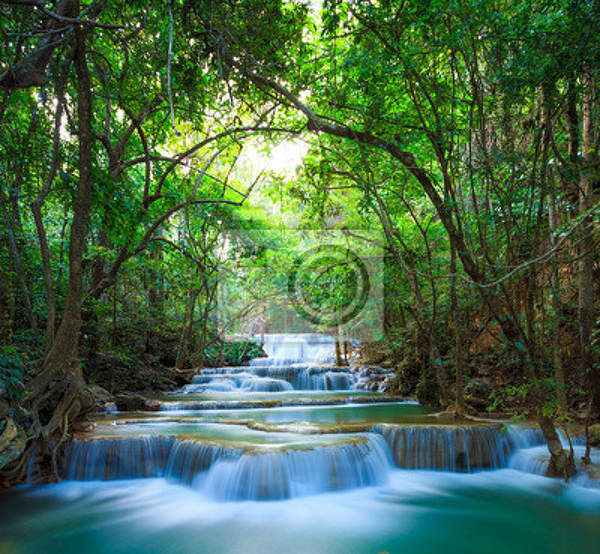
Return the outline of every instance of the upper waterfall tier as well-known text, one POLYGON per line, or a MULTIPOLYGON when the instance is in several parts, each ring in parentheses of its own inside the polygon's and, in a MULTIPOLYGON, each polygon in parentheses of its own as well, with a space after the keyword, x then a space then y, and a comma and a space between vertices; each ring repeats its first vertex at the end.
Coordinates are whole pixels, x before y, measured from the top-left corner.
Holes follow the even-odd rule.
POLYGON ((232 368, 218 368, 201 370, 200 374, 194 377, 191 385, 183 387, 182 392, 191 393, 209 391, 236 392, 282 392, 292 390, 302 390, 343 391, 352 390, 356 382, 356 376, 346 368, 330 366, 312 366, 295 364, 293 365, 259 366, 232 368))
POLYGON ((261 344, 267 356, 252 359, 249 366, 229 367, 202 369, 190 385, 183 387, 180 392, 187 393, 220 392, 253 393, 278 393, 290 391, 334 391, 367 390, 374 392, 383 392, 389 384, 388 380, 394 376, 393 372, 379 367, 364 367, 360 368, 344 365, 335 365, 335 341, 331 336, 320 334, 266 334, 261 339, 261 344))
POLYGON ((293 333, 288 334, 264 334, 260 339, 263 349, 268 358, 255 358, 250 365, 288 365, 296 363, 305 363, 322 364, 335 363, 335 341, 333 337, 323 334, 293 333))

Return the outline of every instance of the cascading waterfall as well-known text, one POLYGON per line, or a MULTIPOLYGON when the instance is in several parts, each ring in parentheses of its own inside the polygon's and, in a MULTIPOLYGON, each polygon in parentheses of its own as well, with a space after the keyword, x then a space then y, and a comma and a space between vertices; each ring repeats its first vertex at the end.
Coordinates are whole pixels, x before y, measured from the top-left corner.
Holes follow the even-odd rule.
MULTIPOLYGON (((543 437, 538 441, 520 445, 520 448, 514 452, 508 464, 509 468, 529 473, 541 475, 545 475, 548 468, 550 456, 549 452, 543 441, 543 437)), ((571 445, 573 445, 574 456, 576 460, 583 457, 585 450, 585 439, 582 437, 568 437, 563 430, 558 430, 558 434, 564 449, 569 450, 571 445)), ((594 464, 600 464, 600 452, 596 449, 592 449, 592 453, 591 457, 594 464)))
POLYGON ((369 433, 350 437, 338 444, 300 449, 277 450, 273 452, 249 451, 194 441, 165 437, 152 437, 94 440, 90 441, 74 440, 65 448, 62 458, 63 474, 67 479, 77 480, 122 479, 146 477, 166 477, 192 486, 219 500, 273 500, 319 493, 328 491, 368 486, 385 482, 391 462, 388 446, 380 435, 369 433))
POLYGON ((377 392, 393 372, 379 368, 365 368, 358 373, 346 367, 337 367, 333 365, 335 358, 335 341, 331 336, 320 334, 272 334, 264 336, 263 348, 268 357, 254 358, 249 366, 203 369, 193 380, 191 384, 183 387, 180 392, 186 393, 219 392, 282 392, 291 390, 312 391, 341 391, 370 389, 377 392))
POLYGON ((542 432, 536 429, 511 426, 505 429, 503 425, 437 426, 429 426, 387 425, 376 425, 372 430, 382 434, 391 448, 396 466, 407 469, 431 469, 456 472, 466 472, 484 469, 499 469, 507 466, 512 454, 519 449, 541 444, 543 440, 542 432))
POLYGON ((386 480, 390 467, 389 449, 380 435, 366 434, 346 444, 303 450, 292 449, 281 452, 257 454, 245 454, 235 460, 221 460, 210 469, 203 485, 204 490, 212 497, 222 500, 275 500, 321 493, 329 491, 369 486, 380 484, 386 480))
POLYGON ((333 363, 335 359, 335 341, 332 336, 321 334, 298 333, 294 334, 265 334, 262 338, 262 347, 268 358, 256 358, 251 361, 251 365, 282 366, 305 362, 319 364, 333 363))
POLYGON ((150 437, 86 440, 74 440, 65 448, 62 458, 63 473, 67 479, 82 480, 117 479, 148 477, 169 477, 190 484, 197 473, 207 470, 217 460, 241 456, 241 450, 189 440, 180 440, 173 437, 150 437))
POLYGON ((292 390, 315 391, 345 391, 353 389, 357 378, 347 369, 328 366, 310 366, 297 364, 289 366, 279 366, 228 368, 201 370, 200 374, 195 376, 191 384, 183 387, 180 392, 189 393, 195 393, 209 391, 272 392, 279 392, 292 390))
MULTIPOLYGON (((369 419, 365 412, 358 419, 360 427, 335 427, 342 413, 332 412, 326 426, 320 427, 318 417, 313 426, 292 426, 302 419, 290 420, 292 430, 278 431, 272 424, 279 412, 265 413, 275 406, 284 406, 295 399, 276 394, 288 391, 349 391, 368 383, 372 391, 384 384, 388 372, 380 368, 363 368, 359 373, 330 364, 334 349, 333 338, 322 335, 269 335, 264 338, 267 358, 256 359, 251 366, 207 369, 201 371, 180 393, 202 393, 209 391, 248 393, 270 393, 265 397, 194 397, 162 404, 162 410, 186 410, 191 413, 171 420, 166 431, 157 424, 152 432, 170 433, 145 436, 119 436, 135 425, 145 434, 144 421, 134 419, 112 427, 104 425, 106 435, 87 440, 73 440, 62 449, 60 461, 61 472, 67 480, 90 480, 162 477, 190 486, 212 499, 222 501, 277 500, 386 483, 392 468, 466 472, 510 468, 544 475, 549 461, 541 430, 531 427, 485 422, 463 425, 410 423, 411 419, 369 419), (219 414, 212 419, 192 413, 210 408, 226 410, 243 409, 244 422, 231 427, 233 419, 219 414), (260 408, 266 424, 257 431, 263 436, 254 435, 252 408, 260 408), (324 439, 318 439, 309 433, 323 433, 324 439), (218 428, 229 424, 227 431, 218 428)), ((332 395, 316 395, 310 401, 309 411, 332 402, 332 395)), ((378 410, 389 397, 367 398, 378 410)), ((361 403, 361 396, 338 394, 351 403, 361 403)), ((402 403, 395 402, 390 410, 402 410, 402 403)), ((151 416, 165 421, 165 413, 151 416)), ((594 460, 600 464, 600 455, 594 451, 594 460)), ((297 412, 293 418, 304 417, 297 412)))
POLYGON ((80 480, 117 479, 147 477, 167 477, 192 486, 219 500, 257 500, 280 499, 337 490, 381 484, 385 481, 392 464, 405 469, 423 469, 462 472, 510 467, 536 473, 544 473, 544 461, 536 462, 546 448, 540 445, 543 438, 539 430, 514 426, 505 429, 502 425, 436 426, 383 424, 374 426, 370 432, 353 435, 340 435, 340 444, 303 448, 292 448, 275 450, 234 448, 211 443, 162 436, 71 441, 63 450, 62 461, 63 473, 66 478, 80 480))

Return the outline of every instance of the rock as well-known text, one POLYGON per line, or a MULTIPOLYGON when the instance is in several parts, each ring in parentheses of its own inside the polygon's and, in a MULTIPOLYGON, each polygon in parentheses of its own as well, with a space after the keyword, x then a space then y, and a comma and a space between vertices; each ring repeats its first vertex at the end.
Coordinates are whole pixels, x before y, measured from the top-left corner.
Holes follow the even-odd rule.
POLYGON ((98 385, 88 385, 87 387, 88 391, 92 396, 95 407, 101 409, 105 409, 109 403, 114 402, 114 396, 108 391, 102 387, 98 385))
POLYGON ((7 418, 0 423, 0 469, 21 456, 26 446, 26 435, 23 429, 19 426, 10 418, 7 418))
POLYGON ((160 404, 155 401, 149 400, 138 394, 119 394, 115 396, 115 403, 118 411, 160 411, 160 404))
POLYGON ((71 431, 75 433, 88 433, 94 430, 95 424, 91 422, 87 421, 78 421, 71 426, 71 431))
POLYGON ((465 395, 467 403, 474 407, 475 409, 482 410, 486 408, 491 404, 490 395, 492 391, 492 386, 490 381, 485 378, 475 378, 470 380, 465 389, 465 395))
POLYGON ((595 424, 590 426, 589 428, 590 442, 591 446, 598 447, 600 447, 600 422, 599 424, 595 424))

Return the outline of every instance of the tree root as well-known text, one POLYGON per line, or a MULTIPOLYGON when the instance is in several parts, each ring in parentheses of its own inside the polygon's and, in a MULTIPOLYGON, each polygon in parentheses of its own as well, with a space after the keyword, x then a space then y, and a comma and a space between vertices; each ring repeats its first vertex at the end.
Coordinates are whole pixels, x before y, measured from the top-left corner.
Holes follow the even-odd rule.
POLYGON ((550 454, 550 460, 546 474, 548 477, 559 477, 564 479, 568 482, 569 478, 576 474, 576 469, 574 457, 573 447, 569 437, 570 447, 569 455, 563 448, 552 419, 546 416, 539 416, 538 423, 541 429, 550 454))
POLYGON ((35 381, 35 393, 30 396, 26 405, 21 410, 21 420, 29 422, 20 426, 26 428, 26 445, 19 458, 0 469, 0 478, 4 484, 11 486, 23 483, 27 476, 28 470, 37 459, 41 480, 52 481, 60 479, 58 464, 58 455, 62 446, 69 436, 69 429, 76 420, 87 412, 91 407, 83 379, 77 368, 68 368, 59 379, 43 379, 35 381), (42 389, 38 388, 42 381, 46 386, 42 389))

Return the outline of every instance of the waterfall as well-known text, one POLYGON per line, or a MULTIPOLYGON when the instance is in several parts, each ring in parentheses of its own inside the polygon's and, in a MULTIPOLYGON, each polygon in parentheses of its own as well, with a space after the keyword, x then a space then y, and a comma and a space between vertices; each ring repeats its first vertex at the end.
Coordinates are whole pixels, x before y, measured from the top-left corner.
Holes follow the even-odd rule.
POLYGON ((301 450, 290 449, 285 451, 253 455, 247 454, 233 460, 221 460, 210 469, 203 485, 203 490, 216 499, 229 501, 240 500, 276 500, 338 490, 369 486, 380 484, 386 480, 390 467, 389 449, 380 436, 372 434, 368 434, 346 444, 301 450))
POLYGON ((272 365, 279 366, 288 365, 300 362, 331 363, 335 362, 335 340, 330 335, 303 333, 293 334, 263 334, 263 348, 268 358, 256 358, 251 361, 251 365, 272 365))
MULTIPOLYGON (((530 473, 545 474, 548 462, 548 454, 540 430, 526 427, 481 424, 465 426, 447 425, 432 426, 379 424, 366 433, 336 435, 336 443, 306 446, 281 445, 235 448, 217 443, 163 436, 85 440, 73 440, 63 448, 60 459, 61 472, 65 478, 75 480, 123 479, 149 477, 165 477, 189 485, 215 499, 225 501, 248 500, 275 500, 380 484, 385 482, 392 464, 404 469, 438 470, 453 472, 467 472, 489 469, 511 468, 530 473)), ((600 463, 600 453, 595 448, 592 455, 594 463, 600 463)), ((577 456, 582 455, 584 447, 579 445, 574 448, 577 456)), ((583 485, 588 476, 582 475, 578 477, 583 485)))
POLYGON ((457 472, 465 472, 483 469, 496 469, 506 467, 511 455, 515 450, 540 443, 543 439, 540 430, 513 426, 505 429, 503 425, 437 426, 417 426, 381 424, 373 427, 373 431, 381 433, 390 447, 397 466, 406 469, 430 469, 457 472))
POLYGON ((196 474, 209 468, 218 459, 240 456, 242 451, 190 440, 180 440, 170 437, 139 437, 131 438, 84 440, 73 440, 64 449, 62 457, 62 465, 65 478, 79 480, 118 479, 146 477, 170 477, 190 484, 196 474))
POLYGON ((259 367, 222 368, 201 370, 199 375, 194 376, 191 384, 183 387, 179 392, 188 393, 198 393, 209 391, 228 392, 232 391, 245 392, 279 392, 293 390, 314 391, 346 391, 354 388, 356 381, 355 375, 347 369, 329 366, 313 366, 296 364, 296 365, 269 366, 259 367))
MULTIPOLYGON (((355 389, 358 382, 358 376, 348 368, 336 367, 332 365, 335 360, 335 341, 331 336, 320 334, 269 334, 264 336, 263 349, 269 356, 251 360, 250 366, 202 369, 190 384, 183 387, 179 392, 185 393, 222 392, 283 392, 292 390, 313 391, 345 391, 355 389)), ((367 381, 363 378, 360 382, 362 387, 367 381)))
MULTIPOLYGON (((194 393, 213 391, 248 393, 267 393, 263 404, 253 396, 229 397, 192 397, 162 404, 163 410, 244 409, 245 423, 225 432, 215 427, 206 433, 203 416, 172 418, 167 427, 156 426, 151 432, 165 434, 133 437, 120 424, 103 436, 89 440, 74 440, 63 447, 59 461, 61 472, 66 479, 90 480, 162 477, 187 485, 212 499, 220 501, 278 500, 385 483, 393 466, 405 469, 463 472, 509 468, 544 475, 549 461, 541 430, 535 427, 480 422, 464 425, 444 425, 442 419, 431 425, 406 413, 403 420, 401 404, 391 397, 379 397, 374 403, 382 406, 387 400, 394 417, 387 420, 387 406, 381 420, 359 412, 360 427, 325 426, 297 427, 300 431, 277 429, 268 425, 254 427, 262 418, 271 425, 283 414, 282 421, 287 422, 290 416, 283 412, 266 412, 273 407, 295 405, 297 395, 277 395, 286 391, 352 391, 368 383, 372 390, 384 385, 389 373, 386 369, 366 367, 357 372, 329 364, 334 346, 333 338, 322 335, 270 335, 265 338, 265 349, 270 357, 255 360, 251 366, 203 369, 179 392, 194 393), (250 409, 261 407, 262 413, 253 418, 250 409), (377 423, 381 421, 395 421, 399 423, 377 423)), ((314 395, 305 410, 291 411, 294 424, 311 417, 310 410, 331 403, 333 395, 314 395)), ((361 403, 358 395, 339 395, 335 402, 361 403)), ((123 422, 123 426, 138 426, 134 431, 146 432, 140 419, 123 422)), ((573 440, 578 457, 582 448, 580 438, 573 440)), ((163 415, 154 415, 153 423, 166 421, 163 415)), ((600 464, 600 455, 594 451, 594 461, 600 464)), ((567 445, 567 438, 561 433, 562 444, 567 445)), ((372 394, 364 402, 373 402, 372 394)))
POLYGON ((345 437, 339 444, 268 452, 257 450, 248 451, 195 441, 164 437, 149 437, 114 439, 74 440, 63 450, 62 461, 63 474, 67 479, 78 480, 122 479, 146 477, 166 477, 193 486, 220 500, 265 500, 280 499, 329 491, 374 485, 385 481, 391 462, 388 448, 381 436, 372 434, 345 437))
POLYGON ((167 477, 196 486, 201 474, 207 471, 205 487, 208 493, 219 499, 274 499, 382 483, 392 460, 401 469, 432 469, 457 472, 510 467, 536 473, 544 473, 546 461, 535 461, 544 454, 545 447, 540 446, 541 433, 537 430, 512 426, 506 430, 500 425, 442 426, 402 425, 381 424, 373 427, 371 432, 357 435, 340 435, 340 444, 266 452, 262 449, 248 450, 232 448, 212 443, 162 436, 84 440, 73 440, 63 449, 62 460, 63 475, 68 479, 86 480, 149 477, 167 477))
MULTIPOLYGON (((525 444, 521 444, 511 457, 507 467, 520 471, 541 475, 545 475, 548 468, 550 458, 550 454, 539 431, 541 439, 537 442, 531 441, 525 444)), ((576 437, 571 437, 571 443, 573 446, 575 460, 581 459, 585 452, 585 439, 580 436, 576 437)), ((569 450, 570 446, 568 437, 563 430, 557 430, 561 442, 564 449, 569 450)), ((591 460, 593 464, 600 464, 600 451, 597 449, 592 449, 591 456, 591 460)), ((584 476, 576 476, 575 480, 581 477, 580 481, 585 481, 584 476)))

